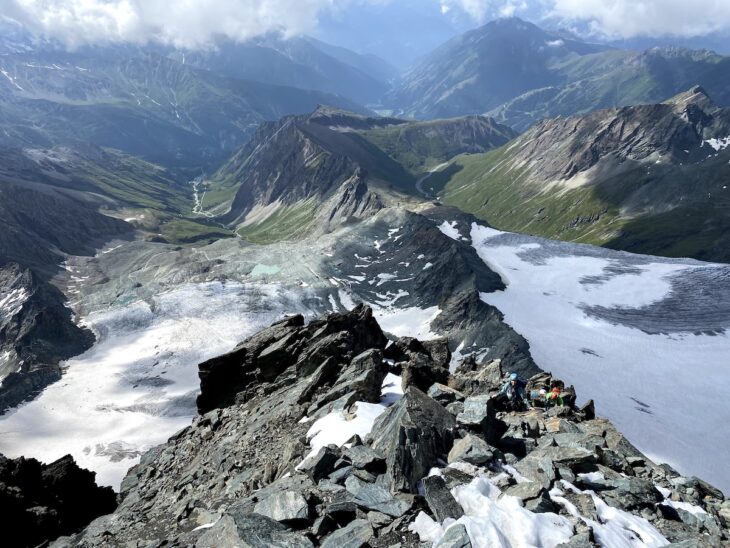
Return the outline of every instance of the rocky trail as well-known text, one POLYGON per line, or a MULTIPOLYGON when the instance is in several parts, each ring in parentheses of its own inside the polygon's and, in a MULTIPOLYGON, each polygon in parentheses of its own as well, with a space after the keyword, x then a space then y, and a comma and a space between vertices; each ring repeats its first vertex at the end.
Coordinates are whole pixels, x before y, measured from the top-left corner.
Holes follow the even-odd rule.
MULTIPOLYGON (((146 454, 124 479, 115 512, 97 519, 78 535, 58 539, 52 546, 348 547, 615 546, 721 546, 729 542, 730 504, 719 490, 696 477, 684 477, 666 465, 657 465, 638 451, 608 421, 594 416, 592 401, 577 409, 572 386, 562 390, 566 405, 545 409, 536 405, 523 412, 498 412, 492 398, 501 385, 505 374, 498 359, 479 364, 470 354, 450 373, 451 356, 446 338, 424 341, 384 334, 366 305, 304 324, 302 316, 291 316, 246 339, 231 352, 200 364, 201 392, 197 402, 200 415, 186 428, 146 454)), ((549 386, 554 381, 549 373, 539 373, 528 380, 528 393, 549 386)))

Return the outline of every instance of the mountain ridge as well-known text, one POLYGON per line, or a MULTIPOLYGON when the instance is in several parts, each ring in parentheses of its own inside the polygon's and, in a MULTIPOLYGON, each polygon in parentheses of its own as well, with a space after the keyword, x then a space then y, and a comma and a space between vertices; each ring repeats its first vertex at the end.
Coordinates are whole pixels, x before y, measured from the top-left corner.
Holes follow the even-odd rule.
POLYGON ((728 261, 724 248, 727 213, 724 207, 725 139, 730 133, 730 110, 715 106, 702 87, 697 86, 663 103, 610 109, 568 118, 545 120, 500 149, 482 156, 463 157, 444 170, 443 198, 447 204, 458 205, 504 229, 601 245, 632 251, 728 261), (522 202, 526 207, 517 215, 513 205, 522 202))

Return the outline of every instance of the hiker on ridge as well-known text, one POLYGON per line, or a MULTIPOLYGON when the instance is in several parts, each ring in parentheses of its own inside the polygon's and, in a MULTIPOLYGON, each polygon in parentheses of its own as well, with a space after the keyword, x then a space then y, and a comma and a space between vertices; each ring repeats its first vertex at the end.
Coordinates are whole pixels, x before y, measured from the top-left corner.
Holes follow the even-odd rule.
POLYGON ((511 373, 508 380, 503 386, 495 397, 495 401, 497 409, 519 411, 526 409, 530 407, 529 401, 525 389, 526 383, 520 379, 516 373, 511 373))
POLYGON ((550 393, 546 394, 545 398, 546 402, 546 407, 560 406, 564 406, 564 401, 561 395, 561 388, 558 386, 553 386, 550 393))

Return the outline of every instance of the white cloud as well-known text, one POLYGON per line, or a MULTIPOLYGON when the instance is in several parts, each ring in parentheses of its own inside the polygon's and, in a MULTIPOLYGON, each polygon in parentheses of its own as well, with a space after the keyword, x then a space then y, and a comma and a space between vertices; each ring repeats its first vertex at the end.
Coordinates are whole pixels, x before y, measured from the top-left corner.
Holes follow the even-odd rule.
POLYGON ((350 2, 345 0, 111 0, 0 0, 0 12, 20 22, 33 31, 73 47, 88 43, 130 42, 141 43, 152 41, 183 47, 201 47, 209 45, 221 37, 244 40, 269 32, 276 31, 289 35, 307 32, 316 27, 319 14, 324 10, 335 9, 350 2))
MULTIPOLYGON (((270 32, 280 32, 286 36, 314 32, 321 14, 354 10, 367 10, 369 5, 396 3, 402 0, 0 0, 0 13, 18 21, 35 33, 58 40, 72 47, 84 44, 124 42, 143 43, 151 41, 191 48, 207 47, 221 37, 242 41, 270 32)), ((597 34, 621 38, 664 35, 695 36, 718 30, 730 29, 730 0, 420 0, 440 6, 442 14, 446 17, 463 14, 480 24, 495 17, 522 16, 537 22, 549 18, 566 26, 577 24, 597 34)), ((377 33, 377 29, 364 29, 363 33, 377 33)))
POLYGON ((665 35, 688 36, 697 36, 730 28, 730 0, 552 0, 553 5, 549 14, 567 21, 581 21, 589 24, 594 33, 619 38, 628 38, 638 36, 658 36, 665 35))
MULTIPOLYGON (((475 21, 481 23, 496 17, 511 17, 517 15, 529 9, 529 2, 525 0, 439 0, 442 13, 446 14, 455 9, 465 13, 475 21)), ((532 0, 537 5, 541 5, 545 0, 532 0)))

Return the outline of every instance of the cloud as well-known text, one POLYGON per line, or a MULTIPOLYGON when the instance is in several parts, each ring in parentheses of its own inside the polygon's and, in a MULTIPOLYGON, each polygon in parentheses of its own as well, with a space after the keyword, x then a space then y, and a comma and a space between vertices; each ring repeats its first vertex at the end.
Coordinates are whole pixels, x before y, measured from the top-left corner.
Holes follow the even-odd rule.
MULTIPOLYGON (((155 42, 188 48, 209 47, 221 38, 243 41, 266 33, 278 32, 286 36, 315 32, 321 15, 369 9, 386 4, 396 4, 402 0, 0 0, 0 13, 17 21, 36 34, 59 41, 70 47, 83 45, 125 42, 138 43, 155 42)), ((575 24, 592 34, 616 38, 669 35, 684 36, 697 36, 720 30, 730 29, 730 0, 420 0, 440 7, 444 17, 466 16, 479 24, 496 17, 521 16, 538 23, 547 19, 569 27, 575 24)), ((377 29, 362 28, 362 33, 377 33, 377 29)), ((414 3, 413 9, 421 7, 414 3)))
MULTIPOLYGON (((479 23, 482 23, 489 19, 496 17, 511 17, 520 13, 528 9, 528 2, 524 0, 440 0, 441 10, 444 14, 457 10, 467 14, 470 18, 479 23)), ((542 0, 538 0, 537 3, 542 5, 542 0)))
POLYGON ((726 0, 551 0, 553 6, 547 10, 550 15, 568 22, 583 22, 588 24, 593 33, 615 38, 629 38, 639 36, 648 36, 652 37, 671 35, 687 37, 704 35, 712 32, 730 29, 730 1, 726 0))
POLYGON ((35 33, 58 40, 71 47, 92 43, 110 43, 121 42, 144 43, 152 41, 181 47, 196 48, 208 46, 221 37, 242 41, 271 31, 291 35, 308 32, 316 27, 319 15, 324 10, 333 10, 348 4, 349 0, 108 0, 0 0, 0 12, 24 25, 35 33))

